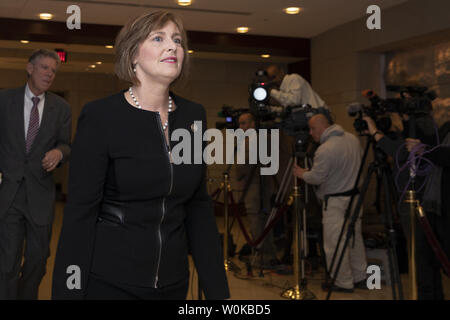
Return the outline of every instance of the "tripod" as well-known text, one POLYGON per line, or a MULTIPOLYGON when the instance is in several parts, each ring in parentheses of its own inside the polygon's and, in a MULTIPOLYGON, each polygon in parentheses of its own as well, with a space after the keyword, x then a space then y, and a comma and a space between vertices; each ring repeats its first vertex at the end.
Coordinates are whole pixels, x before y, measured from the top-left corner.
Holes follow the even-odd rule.
POLYGON ((350 219, 347 230, 345 241, 343 245, 337 265, 332 277, 331 282, 326 300, 330 298, 333 286, 336 279, 349 242, 355 230, 355 225, 359 217, 362 206, 371 178, 374 173, 381 177, 384 189, 385 223, 385 230, 388 240, 388 257, 391 281, 393 299, 397 299, 397 296, 403 300, 403 292, 399 273, 396 246, 396 233, 393 225, 392 202, 389 194, 394 194, 392 174, 389 165, 386 160, 386 155, 377 147, 373 137, 369 136, 357 180, 357 184, 367 153, 371 144, 374 152, 374 161, 369 164, 368 172, 363 183, 359 197, 353 212, 351 212, 353 197, 350 201, 349 207, 347 210, 350 214, 345 218, 340 237, 337 244, 329 271, 331 274, 335 258, 339 249, 346 224, 348 219, 350 219))
MULTIPOLYGON (((308 196, 306 183, 304 186, 304 198, 302 203, 300 190, 300 186, 297 179, 294 179, 293 195, 293 200, 294 206, 292 224, 293 222, 293 263, 294 285, 292 288, 286 290, 282 293, 282 297, 294 300, 311 300, 317 298, 307 287, 307 280, 305 274, 305 261, 308 254, 306 214, 306 206, 308 202, 308 196)), ((280 187, 280 191, 285 194, 292 178, 292 166, 297 163, 299 157, 304 160, 305 168, 309 168, 306 153, 302 149, 307 146, 302 143, 306 140, 303 135, 296 138, 295 152, 291 158, 285 172, 284 171, 282 182, 280 187)))
MULTIPOLYGON (((294 259, 293 263, 294 287, 291 288, 283 292, 282 297, 295 300, 309 300, 317 298, 307 287, 307 280, 305 274, 305 261, 308 254, 306 217, 306 205, 308 202, 307 189, 305 184, 304 193, 304 202, 301 204, 301 199, 300 187, 297 179, 294 179, 294 190, 293 195, 294 199, 293 232, 294 243, 293 244, 294 253, 293 255, 294 259)), ((294 163, 297 163, 297 157, 294 157, 294 163)), ((305 167, 307 167, 307 160, 305 157, 305 167)), ((292 169, 292 165, 291 167, 288 169, 292 169)))

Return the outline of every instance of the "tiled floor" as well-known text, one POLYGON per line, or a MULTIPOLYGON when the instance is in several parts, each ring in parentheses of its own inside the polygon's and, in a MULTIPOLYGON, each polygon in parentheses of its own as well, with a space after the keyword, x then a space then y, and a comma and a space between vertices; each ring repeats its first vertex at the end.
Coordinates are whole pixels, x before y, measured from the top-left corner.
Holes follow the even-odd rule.
MULTIPOLYGON (((249 278, 245 265, 237 258, 237 254, 232 260, 233 264, 237 267, 228 272, 228 279, 231 292, 231 299, 266 300, 273 300, 286 299, 281 296, 286 290, 294 285, 292 275, 280 275, 274 272, 266 271, 261 275, 259 269, 253 270, 253 276, 249 278)), ((39 299, 49 300, 51 296, 51 280, 54 261, 54 255, 56 248, 62 222, 62 217, 63 203, 57 203, 53 232, 51 243, 51 256, 48 261, 47 268, 47 272, 41 284, 39 292, 39 299)), ((388 300, 392 299, 392 292, 391 287, 387 286, 382 283, 381 289, 377 290, 364 290, 358 289, 351 293, 340 293, 334 292, 331 296, 331 300, 340 300, 344 299, 353 300, 388 300)), ((324 278, 324 273, 322 267, 317 271, 312 271, 308 264, 306 268, 307 288, 319 300, 325 300, 327 293, 321 289, 321 284, 324 278)), ((187 299, 197 299, 197 278, 195 272, 191 272, 191 286, 189 290, 187 299)), ((244 238, 236 222, 233 228, 232 233, 238 249, 244 244, 244 238)), ((409 297, 408 284, 408 279, 406 274, 401 275, 405 299, 409 297)), ((450 279, 444 276, 444 282, 445 293, 447 300, 450 296, 450 279)), ((217 220, 219 231, 223 229, 223 219, 218 216, 217 220)))

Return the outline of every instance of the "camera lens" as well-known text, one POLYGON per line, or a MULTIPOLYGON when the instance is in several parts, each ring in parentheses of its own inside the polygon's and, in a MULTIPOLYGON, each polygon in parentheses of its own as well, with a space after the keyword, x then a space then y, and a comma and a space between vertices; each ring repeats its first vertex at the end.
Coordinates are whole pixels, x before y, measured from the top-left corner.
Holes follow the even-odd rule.
POLYGON ((266 89, 262 87, 257 87, 253 92, 253 96, 255 100, 259 101, 263 101, 267 98, 268 94, 266 89))

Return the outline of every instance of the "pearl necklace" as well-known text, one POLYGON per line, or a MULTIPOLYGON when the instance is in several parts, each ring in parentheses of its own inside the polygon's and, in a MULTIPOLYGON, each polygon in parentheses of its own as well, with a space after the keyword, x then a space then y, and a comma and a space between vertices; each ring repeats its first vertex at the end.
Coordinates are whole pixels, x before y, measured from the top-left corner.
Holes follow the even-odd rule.
MULTIPOLYGON (((132 87, 129 87, 129 93, 135 104, 138 109, 142 109, 137 99, 134 95, 132 89, 132 87)), ((172 107, 173 101, 169 94, 168 107, 168 111, 169 113, 172 112, 172 107)), ((163 125, 163 131, 165 131, 168 127, 169 123, 168 124, 168 118, 167 120, 163 125)), ((160 116, 161 116, 160 112, 158 112, 160 116)))

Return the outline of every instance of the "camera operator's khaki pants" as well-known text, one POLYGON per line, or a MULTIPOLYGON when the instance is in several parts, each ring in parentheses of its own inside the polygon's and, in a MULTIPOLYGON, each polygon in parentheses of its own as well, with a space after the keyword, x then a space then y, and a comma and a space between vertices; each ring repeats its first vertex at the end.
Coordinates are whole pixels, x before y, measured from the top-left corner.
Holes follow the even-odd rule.
MULTIPOLYGON (((265 226, 269 216, 268 214, 264 214, 263 210, 261 208, 260 193, 259 184, 249 184, 248 191, 244 201, 245 203, 247 217, 249 224, 250 228, 250 232, 253 240, 256 240, 262 233, 265 229, 265 226)), ((275 259, 276 257, 276 248, 274 243, 273 234, 273 230, 270 230, 266 236, 262 241, 261 249, 260 254, 262 251, 264 258, 264 263, 269 264, 270 260, 275 259)), ((270 202, 268 202, 271 196, 265 196, 264 200, 265 209, 270 208, 270 202)))
MULTIPOLYGON (((350 238, 334 285, 348 289, 353 288, 353 284, 362 280, 366 279, 366 273, 367 263, 364 245, 361 230, 361 223, 362 209, 355 225, 355 237, 350 238)), ((323 234, 324 248, 327 264, 327 269, 330 266, 344 221, 345 217, 345 213, 351 197, 329 197, 326 211, 324 203, 323 210, 323 234)), ((347 230, 350 219, 348 219, 345 231, 341 241, 337 255, 335 259, 333 270, 329 276, 333 276, 340 257, 347 233, 347 230)), ((353 207, 356 207, 358 196, 356 196, 353 202, 353 207)))

